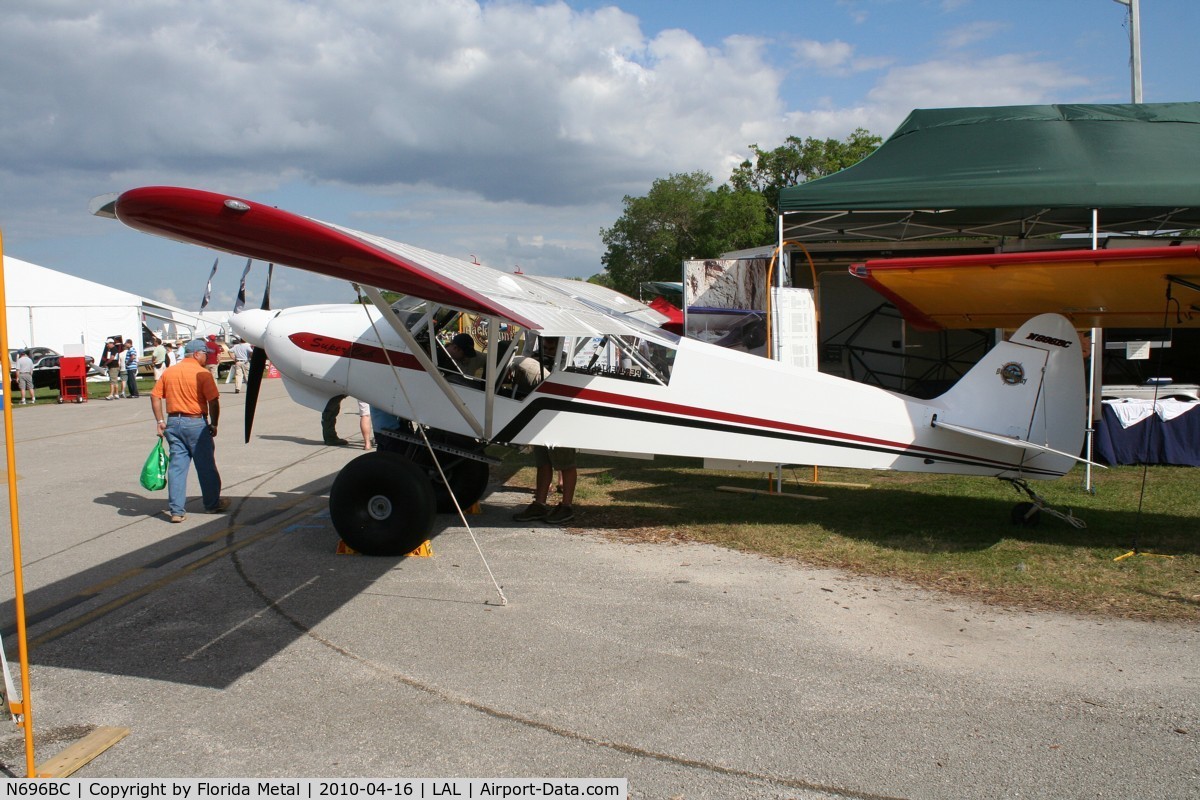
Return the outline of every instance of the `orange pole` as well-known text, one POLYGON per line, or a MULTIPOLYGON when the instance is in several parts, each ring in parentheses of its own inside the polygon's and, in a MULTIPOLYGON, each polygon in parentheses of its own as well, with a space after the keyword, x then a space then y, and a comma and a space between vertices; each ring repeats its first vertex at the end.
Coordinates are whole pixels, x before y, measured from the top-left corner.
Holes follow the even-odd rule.
MULTIPOLYGON (((6 452, 14 576, 15 605, 21 679, 21 702, 15 702, 9 697, 9 711, 19 717, 18 725, 23 728, 24 733, 26 760, 26 777, 35 777, 33 726, 27 637, 17 491, 14 434, 12 415, 12 394, 10 389, 3 405, 3 412, 6 452)), ((11 373, 7 332, 7 308, 2 235, 0 233, 0 359, 5 380, 11 373)))

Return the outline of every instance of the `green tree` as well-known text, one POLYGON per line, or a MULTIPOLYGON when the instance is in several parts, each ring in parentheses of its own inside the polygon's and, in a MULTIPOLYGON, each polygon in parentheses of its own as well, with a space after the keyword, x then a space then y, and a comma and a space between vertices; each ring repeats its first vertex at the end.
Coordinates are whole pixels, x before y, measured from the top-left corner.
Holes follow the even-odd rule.
POLYGON ((722 185, 707 195, 703 209, 701 231, 697 238, 696 258, 711 258, 732 250, 746 249, 762 245, 773 240, 775 235, 774 217, 763 195, 755 191, 734 189, 727 185, 722 185))
POLYGON ((636 297, 642 282, 656 280, 679 281, 682 261, 693 258, 712 258, 728 251, 760 246, 774 242, 779 192, 784 187, 836 172, 857 163, 880 145, 881 139, 859 128, 843 140, 789 137, 784 145, 767 152, 752 144, 754 159, 745 161, 731 174, 730 183, 711 190, 712 176, 702 171, 674 175, 655 181, 646 197, 623 197, 623 213, 611 228, 601 229, 600 236, 607 248, 602 260, 605 271, 589 280, 636 297))
POLYGON ((883 139, 859 127, 843 140, 788 137, 784 145, 766 152, 755 145, 750 145, 755 159, 743 161, 732 173, 730 183, 735 189, 755 191, 763 195, 767 201, 770 217, 777 214, 780 189, 828 175, 854 165, 878 148, 883 139))
POLYGON ((602 260, 610 285, 617 290, 636 297, 640 283, 652 280, 679 280, 682 261, 695 256, 702 236, 708 190, 713 178, 703 170, 656 180, 645 197, 624 196, 624 212, 611 228, 601 229, 600 236, 607 248, 602 260))

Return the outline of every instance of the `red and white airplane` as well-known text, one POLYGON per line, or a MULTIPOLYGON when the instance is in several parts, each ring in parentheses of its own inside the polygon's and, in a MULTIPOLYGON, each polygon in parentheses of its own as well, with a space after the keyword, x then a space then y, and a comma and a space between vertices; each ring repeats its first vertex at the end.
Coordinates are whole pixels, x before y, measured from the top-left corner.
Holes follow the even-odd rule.
MULTIPOLYGON (((372 303, 244 311, 230 318, 234 331, 256 346, 255 389, 268 353, 294 400, 319 410, 335 395, 352 395, 405 421, 388 446, 359 457, 346 466, 332 485, 330 504, 334 525, 349 547, 368 554, 406 554, 429 536, 437 507, 453 510, 437 466, 462 507, 479 500, 487 484, 489 444, 558 446, 642 456, 669 455, 775 464, 802 464, 994 476, 1006 479, 1052 479, 1064 475, 1078 459, 1085 433, 1084 360, 1073 324, 1058 314, 1034 315, 941 397, 923 400, 675 335, 662 328, 665 316, 617 292, 580 281, 511 274, 230 196, 187 188, 143 187, 122 193, 109 211, 132 228, 230 253, 345 279, 360 286, 372 303), (488 334, 483 377, 464 375, 444 353, 437 337, 463 314, 479 315, 487 332, 517 331, 511 340, 488 334), (522 392, 510 381, 512 362, 521 350, 548 339, 560 339, 552 370, 531 392, 522 392), (392 305, 380 295, 386 289, 406 296, 392 305)), ((253 399, 247 403, 247 427, 253 415, 253 399)))

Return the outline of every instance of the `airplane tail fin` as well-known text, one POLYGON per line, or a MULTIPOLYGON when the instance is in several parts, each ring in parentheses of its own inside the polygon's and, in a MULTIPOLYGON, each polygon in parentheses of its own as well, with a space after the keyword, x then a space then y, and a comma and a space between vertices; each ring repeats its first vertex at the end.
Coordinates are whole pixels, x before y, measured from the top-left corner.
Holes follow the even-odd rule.
POLYGON ((947 392, 929 403, 936 409, 935 427, 941 426, 957 433, 1027 451, 1021 465, 1030 477, 1062 475, 1072 467, 1081 450, 1086 427, 1084 359, 1078 335, 1068 320, 1057 314, 1041 314, 1024 323, 1009 340, 998 344, 947 392))

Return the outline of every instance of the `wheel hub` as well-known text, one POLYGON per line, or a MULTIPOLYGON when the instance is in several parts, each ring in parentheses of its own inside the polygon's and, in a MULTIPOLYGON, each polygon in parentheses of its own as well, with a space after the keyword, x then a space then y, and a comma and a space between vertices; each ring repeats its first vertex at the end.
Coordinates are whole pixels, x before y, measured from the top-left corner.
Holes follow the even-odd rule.
POLYGON ((381 495, 375 495, 369 499, 367 506, 367 510, 370 517, 375 520, 380 521, 388 519, 392 513, 392 503, 388 497, 381 495))

